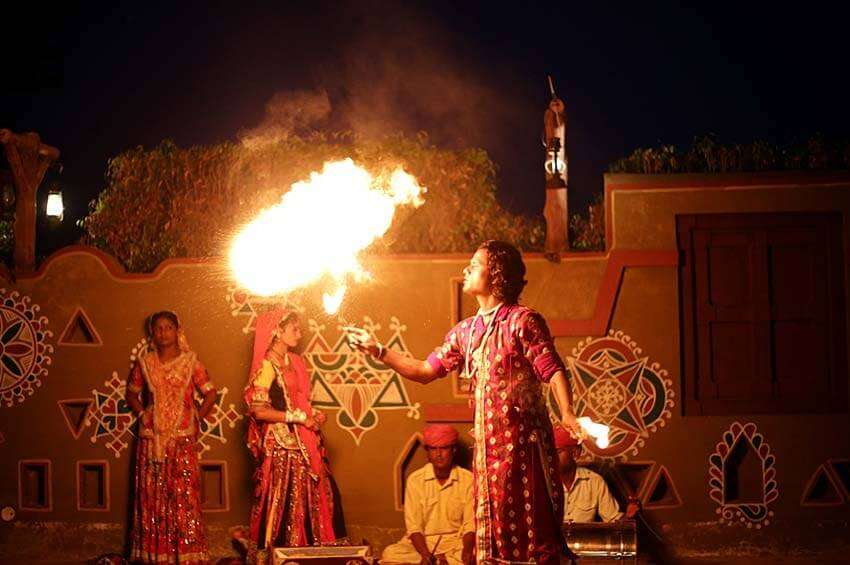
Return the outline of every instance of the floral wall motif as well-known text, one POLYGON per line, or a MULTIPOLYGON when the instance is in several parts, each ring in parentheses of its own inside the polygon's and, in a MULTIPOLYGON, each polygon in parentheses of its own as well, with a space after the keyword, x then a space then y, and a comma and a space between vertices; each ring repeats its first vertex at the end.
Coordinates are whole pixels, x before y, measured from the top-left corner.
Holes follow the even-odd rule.
MULTIPOLYGON (((667 372, 656 362, 652 362, 630 336, 621 331, 610 330, 607 336, 600 338, 588 338, 579 342, 565 361, 571 376, 576 414, 610 426, 610 446, 602 449, 588 441, 585 448, 597 457, 622 460, 637 454, 648 438, 671 417, 675 394, 667 372)), ((558 410, 550 392, 547 396, 554 417, 558 410)))
POLYGON ((775 458, 762 434, 757 432, 756 424, 734 422, 723 435, 721 441, 717 443, 715 451, 709 458, 709 476, 710 498, 719 504, 716 511, 719 516, 719 522, 731 525, 738 523, 745 524, 747 528, 759 529, 770 524, 770 521, 774 514, 767 506, 779 496, 778 485, 776 478, 775 458), (741 447, 750 448, 761 463, 762 485, 760 500, 756 502, 749 501, 741 503, 731 500, 728 494, 728 478, 727 467, 730 463, 730 457, 741 442, 747 442, 741 447))
POLYGON ((94 401, 89 413, 89 419, 87 425, 94 428, 93 433, 90 439, 92 443, 104 442, 105 447, 112 451, 114 457, 119 458, 124 449, 126 449, 134 436, 133 425, 137 419, 124 399, 125 395, 126 380, 120 377, 117 371, 113 371, 111 377, 104 382, 105 389, 101 390, 96 389, 92 390, 94 401))
POLYGON ((39 315, 40 305, 32 304, 31 298, 16 291, 9 292, 5 289, 0 289, 0 402, 8 407, 25 401, 27 397, 32 395, 47 375, 54 347, 49 341, 53 334, 48 328, 48 317, 39 315))

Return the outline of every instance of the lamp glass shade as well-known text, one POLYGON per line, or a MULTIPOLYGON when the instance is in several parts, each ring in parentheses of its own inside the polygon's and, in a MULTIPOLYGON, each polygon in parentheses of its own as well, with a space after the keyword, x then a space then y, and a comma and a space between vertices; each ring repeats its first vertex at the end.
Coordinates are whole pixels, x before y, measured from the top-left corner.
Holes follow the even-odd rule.
POLYGON ((46 215, 49 217, 62 218, 64 211, 63 199, 61 191, 52 191, 48 193, 46 208, 46 215))

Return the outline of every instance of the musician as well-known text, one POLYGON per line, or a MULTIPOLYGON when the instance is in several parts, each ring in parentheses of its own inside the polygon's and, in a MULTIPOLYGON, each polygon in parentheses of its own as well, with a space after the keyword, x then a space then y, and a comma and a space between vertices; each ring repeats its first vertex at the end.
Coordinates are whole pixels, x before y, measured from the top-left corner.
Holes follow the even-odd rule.
POLYGON ((604 522, 613 522, 618 520, 633 518, 638 509, 637 502, 630 502, 625 516, 620 510, 605 481, 600 475, 586 468, 577 465, 577 460, 582 451, 582 445, 566 430, 557 426, 555 430, 555 443, 558 456, 559 467, 565 495, 565 505, 564 522, 594 522, 598 517, 604 522))
POLYGON ((458 440, 457 430, 446 424, 432 424, 425 427, 422 435, 429 462, 425 466, 413 472, 408 478, 406 484, 404 507, 406 534, 398 543, 388 546, 382 554, 381 563, 405 563, 427 565, 447 564, 452 565, 471 565, 474 561, 473 488, 472 473, 454 464, 458 440))

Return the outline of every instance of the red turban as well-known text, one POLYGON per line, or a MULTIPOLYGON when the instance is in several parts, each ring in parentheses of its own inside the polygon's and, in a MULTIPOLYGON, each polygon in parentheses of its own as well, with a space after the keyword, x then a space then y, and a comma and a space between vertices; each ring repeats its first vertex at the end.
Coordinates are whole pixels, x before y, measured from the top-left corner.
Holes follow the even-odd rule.
POLYGON ((455 428, 447 424, 429 424, 423 429, 424 445, 428 447, 447 447, 457 444, 458 440, 458 433, 455 428))
POLYGON ((561 449, 566 447, 579 445, 580 441, 572 436, 571 432, 560 426, 556 425, 554 428, 554 440, 556 449, 561 449))

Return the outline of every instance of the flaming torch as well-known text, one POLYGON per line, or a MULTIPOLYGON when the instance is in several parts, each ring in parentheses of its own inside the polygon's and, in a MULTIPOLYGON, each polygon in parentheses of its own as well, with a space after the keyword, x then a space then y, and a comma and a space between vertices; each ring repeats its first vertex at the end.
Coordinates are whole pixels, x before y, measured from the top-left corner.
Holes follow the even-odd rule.
POLYGON ((582 429, 589 437, 593 438, 597 447, 601 449, 606 449, 609 445, 609 426, 594 422, 588 417, 579 417, 577 420, 582 429))
POLYGON ((277 205, 263 211, 236 236, 229 254, 231 268, 239 284, 254 294, 264 296, 283 295, 326 278, 333 280, 333 288, 323 294, 323 304, 327 313, 332 315, 339 312, 350 282, 363 282, 371 276, 359 263, 358 254, 389 230, 397 207, 404 205, 419 206, 424 203, 423 194, 426 190, 411 175, 398 168, 392 174, 376 177, 349 159, 325 163, 322 172, 312 172, 309 180, 295 183, 277 205))

